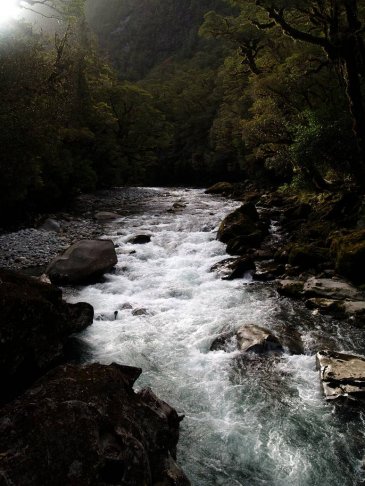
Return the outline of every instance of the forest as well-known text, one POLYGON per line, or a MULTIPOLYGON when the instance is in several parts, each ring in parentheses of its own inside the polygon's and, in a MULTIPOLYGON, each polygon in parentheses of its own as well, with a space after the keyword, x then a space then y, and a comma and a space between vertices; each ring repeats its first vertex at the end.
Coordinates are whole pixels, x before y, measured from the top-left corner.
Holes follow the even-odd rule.
POLYGON ((365 105, 364 98, 365 56, 364 31, 365 4, 357 1, 175 0, 110 0, 106 9, 104 0, 48 0, 21 2, 25 11, 34 15, 0 27, 0 92, 1 156, 0 204, 2 224, 27 212, 53 209, 63 205, 79 193, 117 185, 180 185, 203 186, 220 180, 235 181, 251 180, 257 185, 284 189, 307 188, 314 191, 345 185, 363 190, 365 155, 365 105))

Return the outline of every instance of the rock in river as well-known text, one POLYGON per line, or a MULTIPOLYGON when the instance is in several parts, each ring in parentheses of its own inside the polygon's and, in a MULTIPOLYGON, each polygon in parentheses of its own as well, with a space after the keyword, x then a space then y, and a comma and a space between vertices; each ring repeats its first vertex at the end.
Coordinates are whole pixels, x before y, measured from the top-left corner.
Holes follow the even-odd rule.
POLYGON ((63 348, 70 334, 81 331, 93 322, 93 307, 87 303, 69 304, 63 301, 61 290, 52 285, 42 283, 33 278, 7 271, 0 271, 0 378, 1 398, 5 400, 26 386, 56 363, 63 359, 64 352, 63 348))
POLYGON ((67 249, 62 255, 55 258, 49 265, 46 272, 52 283, 59 284, 68 284, 87 283, 99 277, 113 268, 117 262, 117 257, 114 245, 111 240, 82 240, 77 242, 67 249))
POLYGON ((151 240, 151 235, 146 235, 140 234, 142 235, 137 235, 130 239, 128 242, 134 244, 146 244, 150 242, 151 240))
POLYGON ((24 485, 49 485, 102 486, 113 485, 136 486, 168 485, 185 486, 190 484, 184 473, 175 463, 179 429, 181 419, 173 408, 156 397, 149 388, 136 393, 132 386, 142 370, 113 364, 109 366, 95 364, 86 366, 63 366, 51 371, 22 396, 2 409, 0 423, 0 470, 1 484, 24 485))
POLYGON ((238 346, 241 351, 246 352, 250 351, 257 353, 263 353, 271 351, 283 351, 283 348, 280 342, 276 336, 272 334, 270 330, 264 328, 256 325, 244 325, 236 332, 238 346))
POLYGON ((331 400, 343 397, 354 399, 363 399, 365 396, 365 357, 342 353, 333 352, 325 350, 317 353, 316 359, 326 399, 331 400))
POLYGON ((304 285, 304 293, 306 297, 318 297, 337 300, 344 299, 348 299, 354 301, 359 301, 364 300, 364 296, 365 294, 349 283, 344 280, 310 277, 304 285))

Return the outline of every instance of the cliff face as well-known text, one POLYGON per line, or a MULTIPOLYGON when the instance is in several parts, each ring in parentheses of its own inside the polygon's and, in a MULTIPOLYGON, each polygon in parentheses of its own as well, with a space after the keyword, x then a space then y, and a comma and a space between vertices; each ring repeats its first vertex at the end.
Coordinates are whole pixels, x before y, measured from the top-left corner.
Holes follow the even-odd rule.
POLYGON ((205 13, 211 10, 222 12, 232 11, 223 0, 108 0, 108 9, 105 8, 106 0, 88 0, 87 7, 88 22, 97 35, 101 45, 108 53, 116 67, 121 77, 135 80, 143 78, 154 66, 162 62, 166 62, 172 57, 180 59, 190 58, 197 51, 204 48, 205 42, 197 35, 205 13))

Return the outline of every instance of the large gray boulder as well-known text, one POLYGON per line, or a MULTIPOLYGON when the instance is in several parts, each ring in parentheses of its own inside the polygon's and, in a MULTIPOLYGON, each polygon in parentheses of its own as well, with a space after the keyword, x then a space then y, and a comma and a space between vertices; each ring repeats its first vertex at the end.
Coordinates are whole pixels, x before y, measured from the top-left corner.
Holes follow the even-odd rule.
POLYGON ((238 329, 236 334, 237 338, 237 342, 239 349, 243 352, 248 352, 263 353, 273 351, 283 351, 283 347, 277 337, 269 330, 259 326, 255 325, 245 325, 238 329))
POLYGON ((317 369, 319 369, 324 393, 327 400, 332 400, 345 397, 354 400, 365 398, 365 357, 325 350, 318 352, 316 357, 317 369))
POLYGON ((344 299, 348 299, 354 301, 359 301, 364 300, 364 293, 360 291, 352 285, 344 280, 336 279, 310 277, 304 285, 304 293, 306 297, 320 297, 322 298, 339 300, 344 299))
POLYGON ((49 265, 46 272, 52 283, 59 284, 70 284, 87 283, 99 277, 113 268, 117 262, 117 257, 114 245, 111 240, 82 240, 75 243, 66 250, 62 255, 55 258, 49 265))

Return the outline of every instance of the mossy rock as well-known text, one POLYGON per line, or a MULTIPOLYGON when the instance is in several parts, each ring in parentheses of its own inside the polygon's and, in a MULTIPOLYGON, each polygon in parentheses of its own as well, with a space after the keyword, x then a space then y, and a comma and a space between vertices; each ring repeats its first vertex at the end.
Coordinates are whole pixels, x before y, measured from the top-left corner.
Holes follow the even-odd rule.
POLYGON ((232 192, 234 188, 233 184, 232 184, 228 182, 220 182, 208 188, 205 192, 207 194, 221 194, 228 193, 232 192))
POLYGON ((224 243, 228 243, 230 240, 239 236, 247 236, 257 232, 258 231, 257 222, 252 218, 256 218, 255 214, 256 210, 254 206, 248 203, 227 216, 222 222, 217 233, 217 238, 224 243))
POLYGON ((365 230, 359 230, 341 236, 333 237, 332 239, 331 250, 336 259, 336 271, 340 274, 348 278, 356 284, 365 284, 365 230))
POLYGON ((312 268, 322 263, 324 263, 330 259, 330 253, 329 249, 325 248, 317 247, 313 245, 304 245, 296 244, 291 247, 289 254, 288 261, 290 265, 297 266, 303 268, 312 268))

